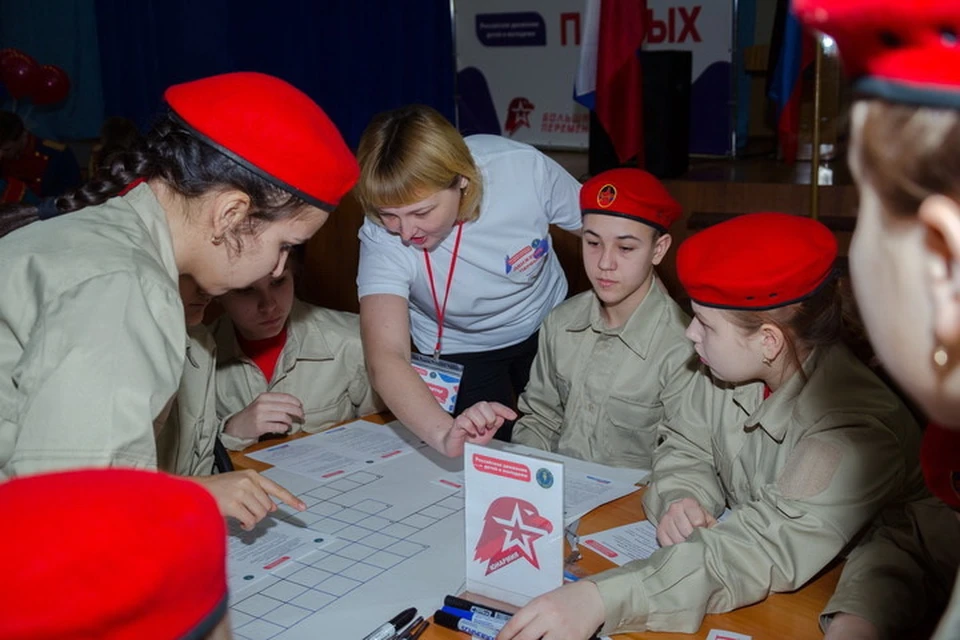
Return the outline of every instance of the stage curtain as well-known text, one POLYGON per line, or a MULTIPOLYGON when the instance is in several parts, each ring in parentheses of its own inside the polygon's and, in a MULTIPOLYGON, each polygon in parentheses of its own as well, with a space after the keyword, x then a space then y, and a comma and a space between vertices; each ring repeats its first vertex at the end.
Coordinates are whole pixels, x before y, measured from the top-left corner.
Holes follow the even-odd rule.
POLYGON ((414 102, 429 104, 451 119, 454 111, 454 71, 449 3, 432 0, 279 0, 264 2, 229 0, 96 0, 96 6, 106 112, 130 117, 145 127, 156 116, 165 86, 210 74, 239 70, 252 70, 274 74, 295 84, 322 105, 354 148, 366 124, 376 112, 414 102))

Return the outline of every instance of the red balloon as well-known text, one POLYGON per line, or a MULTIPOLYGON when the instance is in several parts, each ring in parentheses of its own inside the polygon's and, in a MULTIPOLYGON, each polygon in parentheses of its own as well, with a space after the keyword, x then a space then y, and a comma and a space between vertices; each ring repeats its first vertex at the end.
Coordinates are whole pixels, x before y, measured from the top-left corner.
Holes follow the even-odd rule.
POLYGON ((15 99, 19 99, 30 94, 37 86, 39 66, 33 58, 19 50, 8 48, 0 51, 0 79, 5 85, 9 94, 15 99))
POLYGON ((46 64, 41 66, 37 75, 38 79, 31 97, 35 105, 50 105, 64 100, 68 95, 70 88, 70 79, 63 69, 55 65, 46 64))

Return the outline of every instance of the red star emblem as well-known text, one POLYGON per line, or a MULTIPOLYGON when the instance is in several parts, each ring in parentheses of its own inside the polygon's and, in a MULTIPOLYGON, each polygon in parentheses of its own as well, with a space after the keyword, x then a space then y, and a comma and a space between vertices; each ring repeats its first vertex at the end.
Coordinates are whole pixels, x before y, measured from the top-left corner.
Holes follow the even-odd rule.
POLYGON ((553 531, 553 525, 546 519, 540 516, 536 508, 529 502, 514 498, 498 498, 490 506, 485 517, 485 525, 477 544, 474 559, 487 562, 487 575, 523 558, 538 570, 539 566, 535 545, 536 540, 553 531))

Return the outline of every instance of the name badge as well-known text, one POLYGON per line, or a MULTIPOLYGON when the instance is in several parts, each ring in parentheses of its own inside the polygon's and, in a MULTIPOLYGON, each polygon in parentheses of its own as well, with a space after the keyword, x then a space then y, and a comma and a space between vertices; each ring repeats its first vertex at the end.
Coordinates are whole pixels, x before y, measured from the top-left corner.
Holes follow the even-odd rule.
POLYGON ((412 356, 411 363, 414 369, 420 376, 444 410, 452 414, 456 405, 457 398, 464 368, 463 365, 414 353, 412 356))

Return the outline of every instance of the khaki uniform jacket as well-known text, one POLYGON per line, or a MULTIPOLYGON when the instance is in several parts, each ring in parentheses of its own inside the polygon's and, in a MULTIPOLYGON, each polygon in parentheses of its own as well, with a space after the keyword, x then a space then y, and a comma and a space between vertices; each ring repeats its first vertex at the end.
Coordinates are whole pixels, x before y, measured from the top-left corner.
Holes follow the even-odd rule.
POLYGON ((650 470, 658 425, 668 411, 679 403, 679 396, 692 376, 700 375, 693 357, 694 349, 684 334, 688 318, 655 281, 646 296, 622 328, 606 329, 601 314, 600 303, 593 291, 584 292, 561 304, 548 315, 540 330, 538 353, 531 369, 530 379, 518 405, 523 416, 514 427, 513 442, 599 463, 650 470))
POLYGON ((956 513, 936 497, 926 497, 898 510, 887 509, 878 520, 876 530, 849 554, 835 592, 821 616, 821 626, 825 629, 832 615, 843 612, 855 614, 872 622, 880 631, 882 638, 894 638, 922 622, 927 615, 939 610, 947 602, 960 562, 960 519, 956 513))
POLYGON ((838 345, 813 352, 803 366, 809 381, 796 374, 765 401, 761 382, 725 390, 705 375, 694 379, 677 419, 662 430, 663 440, 655 455, 652 484, 643 498, 646 515, 656 523, 672 502, 690 496, 716 516, 729 504, 733 514, 710 529, 697 529, 686 541, 657 551, 649 558, 594 576, 607 610, 604 634, 641 630, 695 632, 706 613, 724 612, 760 601, 771 592, 792 591, 803 585, 839 554, 886 506, 902 509, 904 503, 926 495, 917 461, 920 431, 902 402, 843 346, 838 345))
POLYGON ((161 423, 182 375, 186 337, 184 313, 178 290, 178 275, 167 218, 148 185, 142 184, 123 197, 58 218, 18 230, 0 240, 0 380, 0 478, 82 466, 122 466, 156 468, 155 427, 161 423))
POLYGON ((946 611, 940 621, 932 640, 954 640, 960 637, 960 575, 958 575, 954 586, 952 595, 946 611))
MULTIPOLYGON (((225 314, 211 327, 217 343, 217 411, 221 424, 255 400, 261 393, 269 391, 293 395, 301 401, 305 411, 305 424, 293 426, 291 433, 303 430, 312 433, 324 430, 342 421, 384 410, 384 406, 374 392, 367 375, 359 331, 359 320, 356 314, 321 308, 295 300, 288 323, 287 341, 278 359, 273 379, 268 383, 258 366, 243 353, 237 341, 232 321, 225 314)), ((240 450, 254 443, 253 439, 239 438, 223 433, 221 440, 228 449, 240 450)))
POLYGON ((212 336, 204 326, 188 327, 188 339, 186 349, 186 360, 180 386, 167 420, 157 437, 158 468, 166 472, 183 476, 209 475, 213 472, 215 443, 219 433, 219 423, 216 412, 215 360, 216 346, 212 336))

